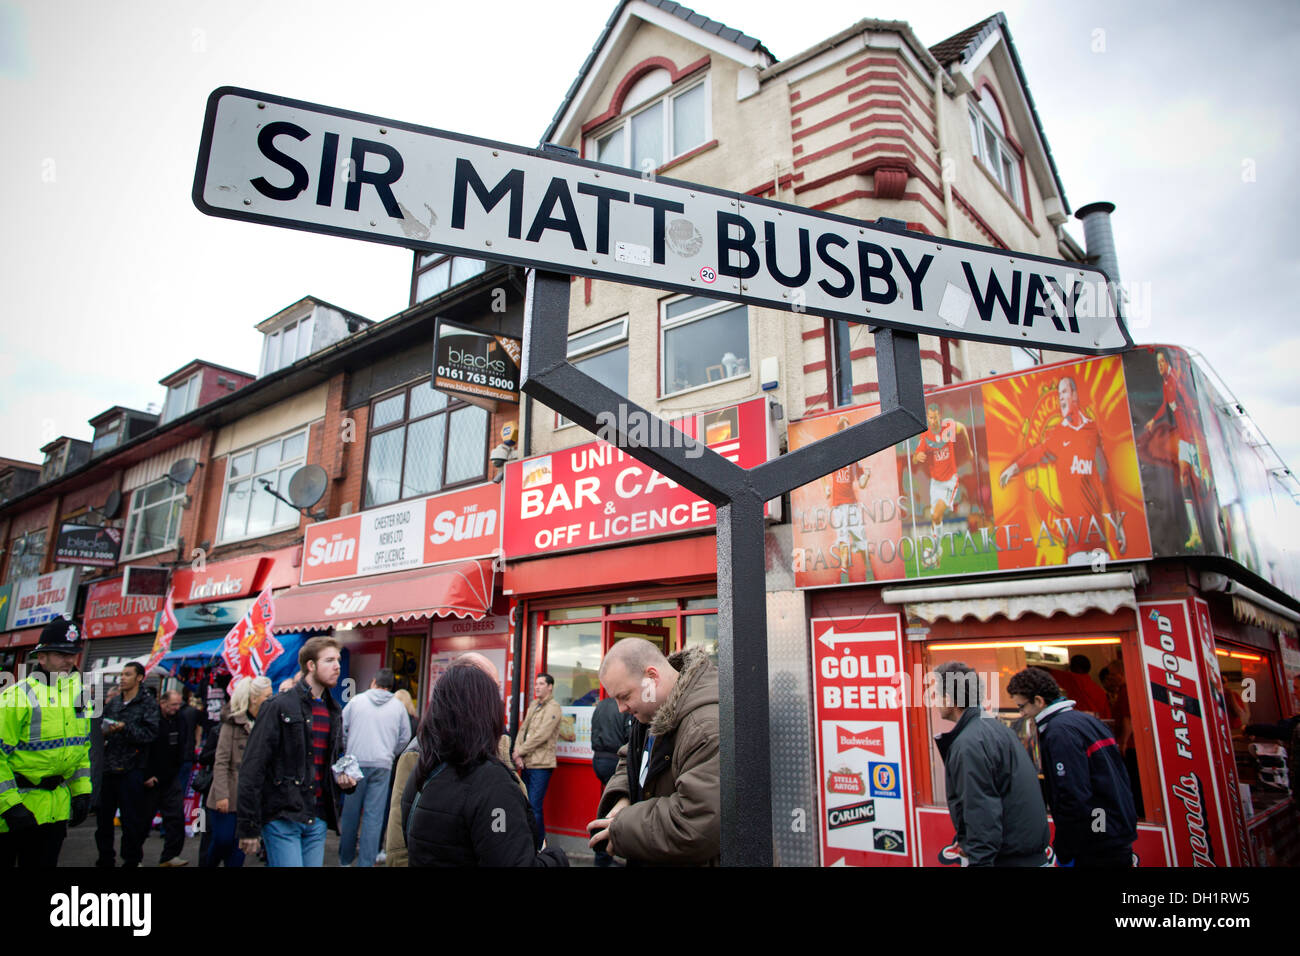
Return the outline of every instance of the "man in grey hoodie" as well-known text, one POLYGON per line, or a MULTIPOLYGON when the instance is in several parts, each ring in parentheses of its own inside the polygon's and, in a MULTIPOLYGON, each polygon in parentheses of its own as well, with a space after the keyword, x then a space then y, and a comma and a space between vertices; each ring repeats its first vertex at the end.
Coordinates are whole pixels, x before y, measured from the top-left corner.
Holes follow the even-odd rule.
POLYGON ((378 855, 390 774, 395 757, 402 752, 411 738, 408 714, 403 704, 393 696, 394 677, 392 669, 384 668, 377 672, 367 691, 348 702, 342 713, 345 753, 356 758, 363 775, 354 792, 347 794, 340 823, 339 865, 350 866, 355 858, 359 867, 372 867, 378 855), (358 829, 360 849, 358 858, 358 829))

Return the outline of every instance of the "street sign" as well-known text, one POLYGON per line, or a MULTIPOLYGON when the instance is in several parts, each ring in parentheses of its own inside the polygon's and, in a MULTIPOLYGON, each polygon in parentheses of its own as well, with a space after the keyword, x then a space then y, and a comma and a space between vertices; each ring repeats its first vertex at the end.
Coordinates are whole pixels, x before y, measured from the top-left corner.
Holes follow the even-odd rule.
POLYGON ((441 250, 542 269, 845 319, 903 331, 1093 354, 1121 351, 1131 345, 1105 274, 1095 267, 931 237, 735 193, 556 155, 246 90, 222 87, 209 96, 192 195, 195 205, 206 214, 422 249, 441 250))

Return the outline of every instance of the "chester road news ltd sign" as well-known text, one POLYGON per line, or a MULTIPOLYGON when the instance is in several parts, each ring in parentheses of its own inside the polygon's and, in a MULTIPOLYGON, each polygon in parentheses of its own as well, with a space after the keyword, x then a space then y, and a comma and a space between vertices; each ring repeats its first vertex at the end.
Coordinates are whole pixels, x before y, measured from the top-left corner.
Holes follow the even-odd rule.
POLYGON ((226 86, 209 96, 192 197, 206 214, 421 249, 440 250, 551 270, 789 310, 797 310, 910 331, 1092 354, 1120 351, 1131 344, 1102 272, 1092 267, 889 230, 851 219, 574 159, 226 86))

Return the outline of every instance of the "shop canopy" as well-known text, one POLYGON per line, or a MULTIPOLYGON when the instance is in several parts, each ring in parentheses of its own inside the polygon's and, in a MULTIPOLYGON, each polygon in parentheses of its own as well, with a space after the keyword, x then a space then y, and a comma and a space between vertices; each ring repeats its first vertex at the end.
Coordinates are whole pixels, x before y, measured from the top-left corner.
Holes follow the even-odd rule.
POLYGON ((479 559, 406 571, 296 587, 275 597, 275 631, 311 631, 373 625, 391 621, 453 616, 478 620, 490 613, 494 589, 494 572, 492 559, 479 559))
MULTIPOLYGON (((224 636, 170 652, 163 656, 158 666, 167 671, 174 671, 181 667, 206 667, 214 665, 220 661, 225 640, 224 636)), ((306 638, 301 634, 279 634, 277 638, 284 650, 267 668, 267 676, 271 679, 273 687, 278 686, 279 682, 294 675, 298 668, 298 652, 306 638)))

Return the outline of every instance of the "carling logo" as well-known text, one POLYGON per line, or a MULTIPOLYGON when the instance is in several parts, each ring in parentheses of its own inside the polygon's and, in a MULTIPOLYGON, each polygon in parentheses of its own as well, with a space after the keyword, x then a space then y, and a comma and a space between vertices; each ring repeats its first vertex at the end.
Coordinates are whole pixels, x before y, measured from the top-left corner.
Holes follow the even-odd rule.
POLYGON ((50 925, 54 927, 81 928, 130 928, 135 936, 148 936, 151 931, 151 894, 146 892, 97 893, 91 892, 81 893, 78 886, 73 885, 68 893, 56 893, 51 898, 50 925))

